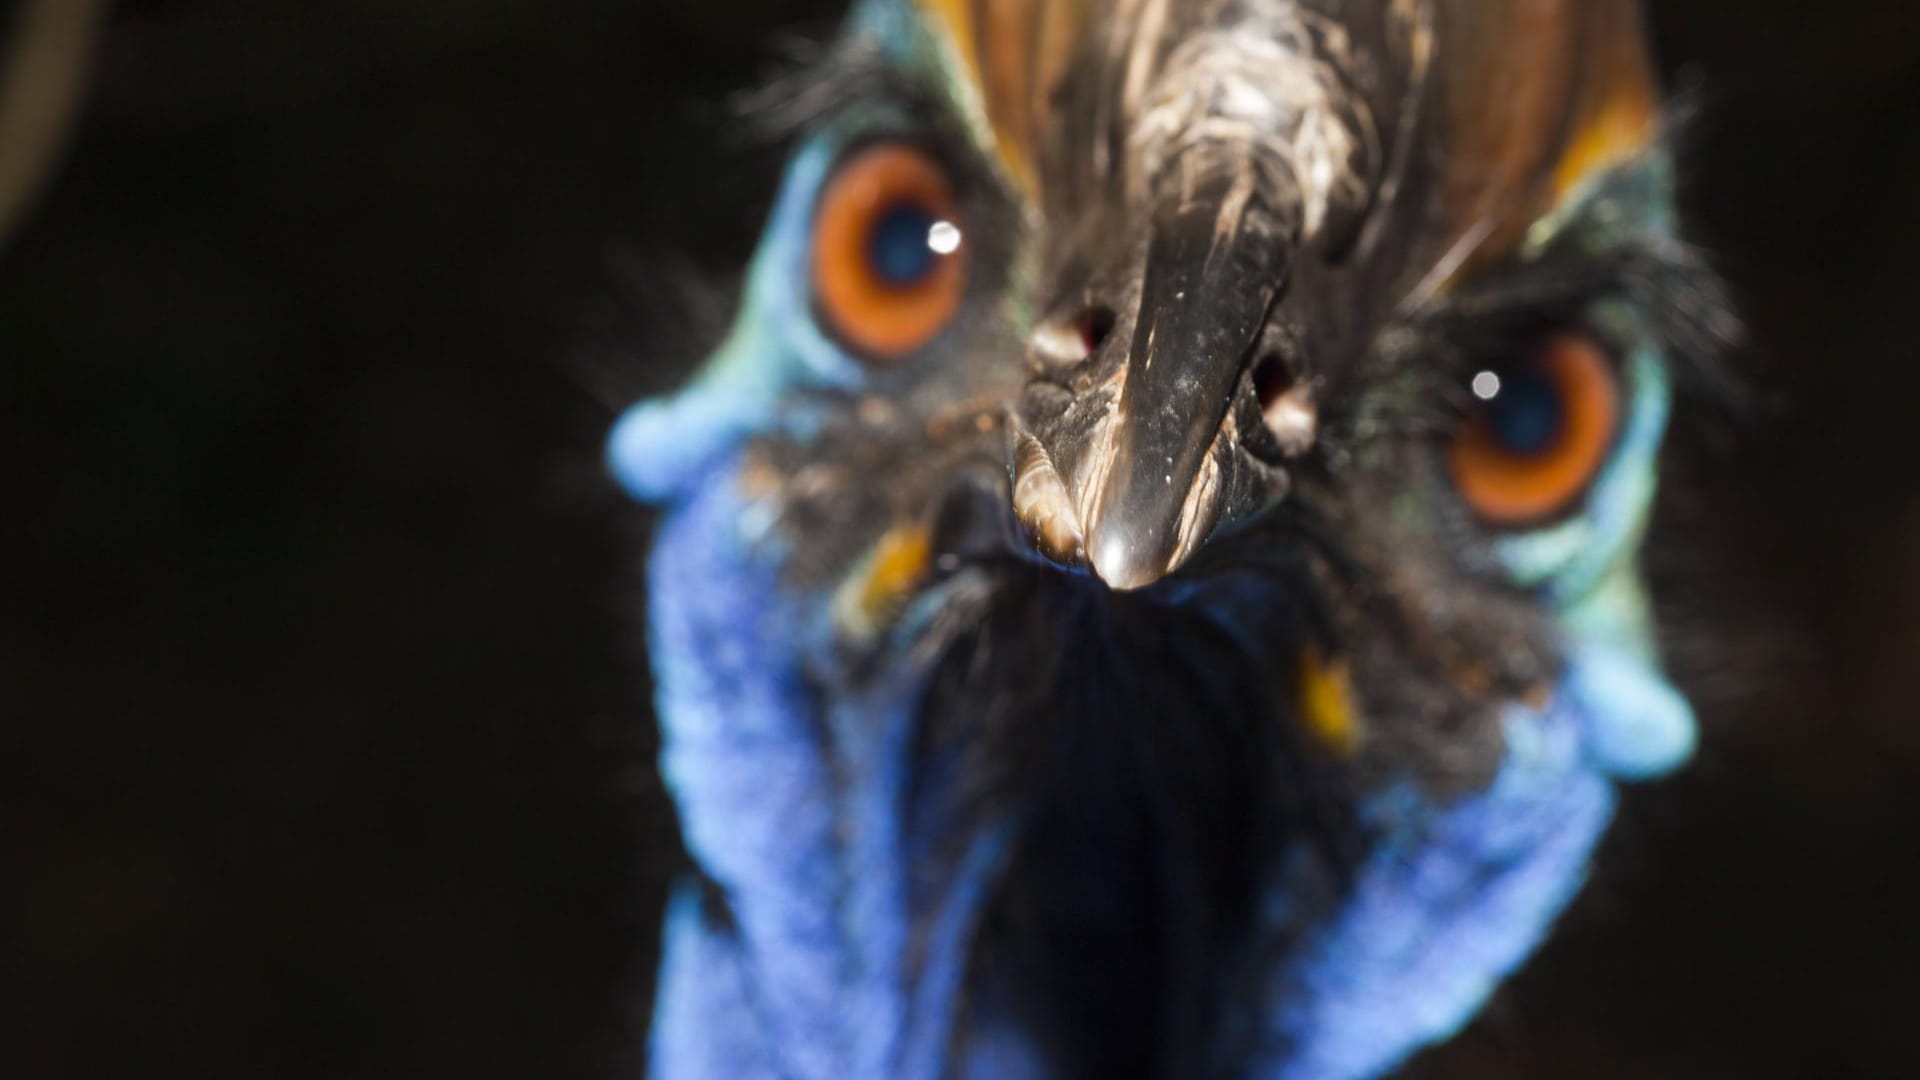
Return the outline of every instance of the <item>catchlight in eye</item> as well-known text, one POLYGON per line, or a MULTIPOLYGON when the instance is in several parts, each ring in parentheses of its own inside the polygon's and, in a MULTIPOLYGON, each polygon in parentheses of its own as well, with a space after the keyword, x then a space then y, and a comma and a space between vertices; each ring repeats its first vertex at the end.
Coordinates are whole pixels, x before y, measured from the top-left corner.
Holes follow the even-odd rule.
POLYGON ((1472 408, 1465 424, 1454 434, 1446 454, 1452 480, 1464 501, 1480 518, 1497 527, 1510 528, 1540 523, 1568 510, 1585 492, 1606 461, 1616 433, 1621 406, 1621 389, 1614 368, 1602 346, 1584 335, 1565 333, 1548 338, 1520 361, 1484 368, 1471 378, 1472 408))
POLYGON ((852 350, 869 360, 896 361, 928 344, 956 316, 966 289, 966 254, 963 227, 950 182, 941 166, 920 149, 902 143, 883 143, 860 150, 838 167, 824 188, 814 219, 811 272, 816 308, 830 331, 852 350))

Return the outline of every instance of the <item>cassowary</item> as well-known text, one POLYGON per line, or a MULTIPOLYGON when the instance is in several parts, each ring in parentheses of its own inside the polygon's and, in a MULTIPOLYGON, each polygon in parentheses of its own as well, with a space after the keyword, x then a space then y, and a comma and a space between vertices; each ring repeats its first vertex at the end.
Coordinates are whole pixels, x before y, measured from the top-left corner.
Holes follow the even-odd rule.
POLYGON ((1676 233, 1658 96, 1632 0, 862 0, 832 53, 771 105, 801 132, 727 339, 686 388, 628 410, 609 437, 612 473, 663 515, 649 565, 649 628, 667 779, 692 863, 667 912, 650 1058, 656 1077, 825 1080, 956 1077, 1376 1078, 1461 1027, 1537 945, 1579 887, 1622 783, 1666 774, 1691 755, 1695 719, 1659 671, 1638 559, 1675 372, 1713 336, 1716 286, 1676 233))

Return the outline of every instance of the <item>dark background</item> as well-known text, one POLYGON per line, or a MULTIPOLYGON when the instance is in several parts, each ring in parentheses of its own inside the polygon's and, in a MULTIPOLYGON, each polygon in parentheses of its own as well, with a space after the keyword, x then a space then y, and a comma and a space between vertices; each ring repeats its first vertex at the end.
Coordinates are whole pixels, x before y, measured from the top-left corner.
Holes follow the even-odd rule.
MULTIPOLYGON (((793 0, 127 0, 108 25, 93 90, 66 168, 0 259, 0 1075, 19 1078, 149 1076, 606 1078, 636 1075, 660 885, 677 854, 654 774, 635 580, 647 523, 599 478, 597 444, 618 405, 682 372, 726 311, 690 302, 680 279, 731 273, 756 234, 779 150, 725 134, 726 94, 764 74, 781 29, 827 30, 833 4, 793 0)), ((1700 238, 1737 286, 1753 338, 1735 362, 1754 391, 1741 411, 1685 405, 1652 556, 1676 667, 1708 725, 1702 760, 1681 779, 1633 794, 1592 889, 1555 942, 1467 1038, 1417 1065, 1420 1077, 1890 1077, 1914 1075, 1920 848, 1920 376, 1911 321, 1920 309, 1920 7, 1867 1, 1655 0, 1662 63, 1688 96, 1686 198, 1700 238)))

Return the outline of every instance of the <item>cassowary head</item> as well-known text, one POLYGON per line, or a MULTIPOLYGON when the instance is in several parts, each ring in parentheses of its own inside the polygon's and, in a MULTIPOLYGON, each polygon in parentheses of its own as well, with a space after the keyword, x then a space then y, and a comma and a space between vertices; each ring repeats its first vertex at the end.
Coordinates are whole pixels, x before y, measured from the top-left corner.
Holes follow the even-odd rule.
POLYGON ((1613 781, 1659 775, 1690 754, 1693 717, 1657 672, 1637 560, 1675 364, 1715 319, 1712 284, 1674 237, 1657 105, 1634 4, 1618 0, 867 0, 818 74, 783 86, 773 108, 804 129, 726 341, 690 387, 627 413, 609 442, 615 475, 666 512, 649 573, 664 763, 695 869, 670 912, 652 1059, 664 1077, 1202 1076, 1371 1077, 1458 1028, 1535 945, 1577 887, 1613 804, 1613 781))

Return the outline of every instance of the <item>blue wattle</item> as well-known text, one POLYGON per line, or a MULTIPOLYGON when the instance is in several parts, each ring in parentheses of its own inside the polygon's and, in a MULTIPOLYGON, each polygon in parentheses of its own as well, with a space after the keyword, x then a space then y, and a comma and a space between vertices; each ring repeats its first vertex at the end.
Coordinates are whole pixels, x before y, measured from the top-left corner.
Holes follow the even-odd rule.
MULTIPOLYGON (((909 672, 854 700, 828 700, 807 664, 822 599, 790 596, 779 581, 779 545, 753 532, 751 507, 735 492, 727 460, 665 518, 651 566, 653 643, 663 735, 663 772, 680 811, 688 848, 720 904, 707 904, 691 882, 679 891, 669 911, 652 1049, 653 1075, 668 1080, 771 1077, 892 1080, 1035 1066, 1025 1032, 985 1024, 953 1044, 975 925, 1018 826, 1012 815, 981 832, 951 867, 912 866, 906 853, 927 846, 899 831, 915 680, 909 672)), ((1266 982, 1267 1047, 1251 1075, 1301 1080, 1365 1080, 1467 1023, 1499 981, 1531 952, 1583 880, 1588 857, 1612 810, 1613 787, 1588 751, 1603 723, 1596 704, 1563 694, 1546 713, 1515 710, 1508 719, 1509 755, 1487 792, 1444 806, 1408 788, 1391 790, 1363 809, 1379 841, 1346 902, 1266 982)), ((1287 905, 1284 876, 1271 900, 1277 911, 1287 905)))
POLYGON ((778 547, 753 532, 751 509, 734 490, 732 460, 722 463, 664 520, 650 565, 651 631, 663 741, 662 772, 678 808, 687 847, 721 907, 704 904, 692 883, 680 889, 669 911, 651 1054, 654 1077, 747 1080, 756 1077, 929 1078, 943 1074, 974 923, 1007 848, 1008 828, 991 826, 973 838, 951 868, 908 867, 900 828, 913 679, 886 680, 861 697, 828 701, 808 674, 809 636, 821 598, 794 598, 780 586, 778 547))
POLYGON ((1508 751, 1501 771, 1488 791, 1443 807, 1410 790, 1383 794, 1369 809, 1383 833, 1341 911, 1270 986, 1275 1051, 1254 1075, 1295 1080, 1355 1080, 1383 1075, 1419 1048, 1453 1035, 1475 1016, 1497 985, 1532 953, 1585 879, 1589 856, 1613 814, 1614 788, 1582 755, 1590 720, 1579 703, 1564 699, 1544 714, 1512 709, 1506 727, 1508 751))

